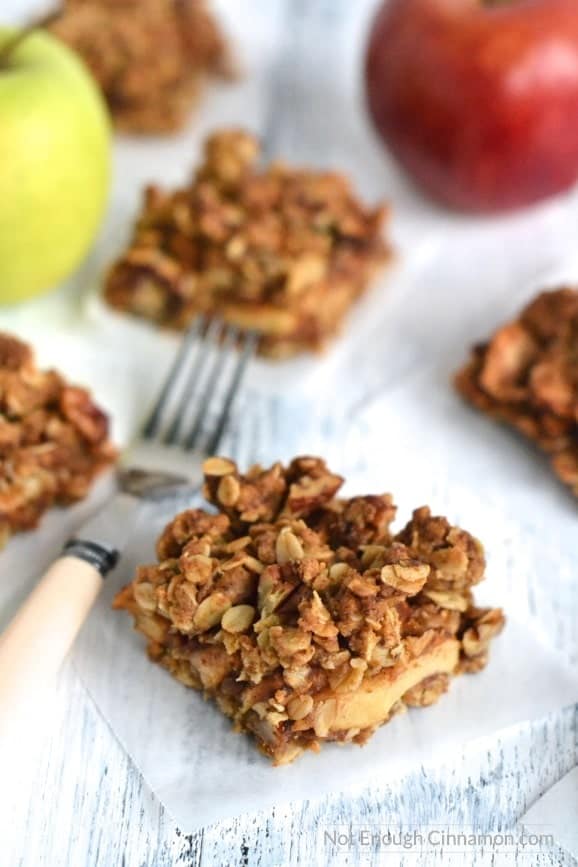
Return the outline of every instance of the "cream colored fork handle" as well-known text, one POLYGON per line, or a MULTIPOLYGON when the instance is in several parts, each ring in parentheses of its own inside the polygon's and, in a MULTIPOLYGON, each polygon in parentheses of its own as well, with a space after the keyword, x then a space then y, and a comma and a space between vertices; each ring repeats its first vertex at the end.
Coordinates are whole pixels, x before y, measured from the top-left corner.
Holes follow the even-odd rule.
POLYGON ((103 585, 103 579, 95 567, 85 561, 72 556, 63 556, 50 567, 0 637, 0 736, 14 724, 21 715, 33 708, 35 700, 54 677, 63 662, 103 585))

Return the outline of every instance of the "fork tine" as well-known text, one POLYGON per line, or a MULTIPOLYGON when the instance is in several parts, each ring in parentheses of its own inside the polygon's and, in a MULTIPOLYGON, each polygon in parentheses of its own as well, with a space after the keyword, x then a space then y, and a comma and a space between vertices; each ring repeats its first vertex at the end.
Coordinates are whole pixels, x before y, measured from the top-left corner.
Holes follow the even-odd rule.
MULTIPOLYGON (((233 402, 238 390, 248 364, 256 349, 258 340, 258 335, 254 332, 249 332, 244 334, 244 346, 237 359, 236 366, 231 382, 225 396, 221 412, 214 432, 207 444, 206 453, 209 455, 215 454, 217 450, 228 421, 233 402)), ((189 446, 185 444, 186 449, 189 446)))
POLYGON ((190 328, 182 341, 176 356, 156 402, 149 416, 142 429, 142 439, 151 439, 156 436, 163 424, 163 416, 185 364, 191 344, 203 333, 205 322, 204 318, 199 317, 190 328))
MULTIPOLYGON (((220 350, 214 360, 213 366, 208 375, 198 403, 199 407, 205 409, 209 406, 210 399, 222 377, 227 357, 227 352, 230 347, 234 346, 239 336, 238 330, 233 326, 224 324, 221 339, 220 350)), ((193 425, 191 430, 184 441, 185 448, 192 451, 197 445, 203 428, 203 413, 198 411, 193 419, 193 425)))
POLYGON ((211 321, 208 326, 206 318, 200 316, 185 335, 158 399, 142 431, 142 439, 157 440, 168 446, 179 445, 186 450, 200 447, 200 441, 204 433, 210 437, 203 452, 210 454, 216 451, 225 429, 235 397, 249 361, 257 348, 258 336, 251 332, 241 332, 237 327, 225 324, 217 319, 211 321), (227 385, 224 394, 218 398, 220 409, 214 429, 210 431, 205 424, 216 391, 221 380, 227 385), (229 350, 237 344, 239 349, 232 366, 227 364, 229 350), (186 433, 187 422, 190 426, 190 432, 186 433))
MULTIPOLYGON (((182 433, 182 429, 190 411, 192 401, 196 396, 198 385, 201 381, 209 359, 211 347, 214 341, 218 339, 218 333, 222 326, 221 322, 215 319, 210 322, 208 328, 199 342, 194 355, 194 359, 188 372, 183 386, 180 390, 180 399, 174 412, 174 416, 166 433, 161 440, 168 445, 173 445, 178 443, 182 433)), ((196 416, 200 417, 203 404, 198 402, 196 416)))

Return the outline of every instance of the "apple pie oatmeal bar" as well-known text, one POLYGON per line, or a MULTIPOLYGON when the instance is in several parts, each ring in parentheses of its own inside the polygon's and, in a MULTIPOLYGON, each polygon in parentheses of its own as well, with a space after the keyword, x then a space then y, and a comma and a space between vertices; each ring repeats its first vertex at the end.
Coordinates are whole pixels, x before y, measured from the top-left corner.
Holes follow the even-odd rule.
POLYGON ((43 513, 53 505, 65 505, 84 498, 95 476, 115 460, 116 452, 108 438, 108 418, 93 402, 87 390, 67 384, 60 374, 53 370, 41 371, 37 368, 31 348, 14 337, 0 333, 0 546, 5 543, 10 534, 35 527, 43 513))
POLYGON ((230 77, 232 68, 226 44, 204 0, 65 0, 59 15, 51 16, 48 28, 81 56, 90 68, 107 101, 116 125, 128 131, 140 133, 159 133, 175 131, 184 126, 206 78, 211 75, 230 77))
POLYGON ((238 129, 213 134, 206 142, 204 160, 188 187, 167 193, 154 186, 148 188, 130 247, 110 270, 104 295, 111 306, 174 329, 186 329, 197 314, 217 315, 243 329, 252 329, 261 335, 260 352, 279 359, 301 352, 321 349, 338 332, 353 303, 364 292, 377 269, 391 258, 391 249, 381 236, 387 212, 384 207, 368 208, 360 203, 344 175, 296 168, 278 162, 260 168, 260 149, 256 138, 238 129))
POLYGON ((470 360, 456 377, 457 388, 465 398, 487 414, 516 428, 550 455, 553 467, 560 479, 578 496, 578 288, 561 288, 557 290, 542 293, 524 309, 519 319, 499 328, 489 342, 474 347, 470 360))
POLYGON ((322 459, 301 456, 285 467, 278 463, 266 470, 257 465, 241 476, 234 462, 220 457, 205 461, 205 495, 218 512, 193 509, 178 515, 166 528, 157 543, 158 564, 140 567, 133 581, 116 595, 114 607, 127 610, 148 642, 148 655, 185 685, 204 691, 235 724, 236 730, 253 734, 261 751, 279 765, 290 762, 306 749, 318 750, 322 741, 364 743, 378 727, 407 706, 428 706, 447 690, 453 674, 480 671, 486 664, 490 642, 503 628, 502 610, 475 607, 471 587, 485 578, 483 546, 466 532, 420 507, 403 530, 393 536, 389 528, 396 511, 390 495, 338 498, 343 479, 329 471, 322 459))

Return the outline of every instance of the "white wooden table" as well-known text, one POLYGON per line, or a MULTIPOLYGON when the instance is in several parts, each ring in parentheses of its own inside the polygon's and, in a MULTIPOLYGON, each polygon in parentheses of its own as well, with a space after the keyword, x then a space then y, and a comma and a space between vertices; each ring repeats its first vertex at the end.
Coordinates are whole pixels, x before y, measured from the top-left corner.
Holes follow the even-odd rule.
MULTIPOLYGON (((425 853, 387 854, 385 847, 356 845, 334 850, 323 833, 337 826, 357 825, 373 830, 417 830, 424 834, 436 827, 459 830, 498 831, 514 830, 520 817, 534 800, 578 762, 578 708, 554 714, 547 720, 525 725, 457 754, 440 768, 434 755, 428 768, 419 768, 403 780, 354 798, 336 795, 316 803, 297 804, 210 827, 192 836, 184 836, 152 795, 81 686, 70 664, 62 671, 52 711, 43 711, 35 725, 38 743, 22 766, 17 787, 0 795, 0 866, 7 867, 166 867, 170 865, 236 865, 240 867, 337 864, 464 865, 569 865, 574 862, 558 849, 529 853, 475 848, 458 854, 432 848, 425 853)), ((262 29, 263 41, 275 54, 275 45, 289 45, 281 90, 276 93, 286 111, 275 125, 278 146, 297 158, 339 163, 339 136, 356 136, 357 129, 339 129, 339 99, 358 99, 358 90, 343 84, 360 58, 352 49, 374 0, 234 0, 244 8, 248 26, 262 29)), ((253 436, 267 455, 274 451, 273 426, 262 416, 253 420, 253 436)), ((8 0, 9 11, 18 17, 28 0, 8 0)), ((393 194, 411 204, 413 194, 404 192, 403 180, 393 194)), ((231 105, 234 120, 242 120, 245 107, 231 105)), ((272 90, 265 77, 260 105, 272 90)), ((234 435, 229 446, 238 453, 234 435)))

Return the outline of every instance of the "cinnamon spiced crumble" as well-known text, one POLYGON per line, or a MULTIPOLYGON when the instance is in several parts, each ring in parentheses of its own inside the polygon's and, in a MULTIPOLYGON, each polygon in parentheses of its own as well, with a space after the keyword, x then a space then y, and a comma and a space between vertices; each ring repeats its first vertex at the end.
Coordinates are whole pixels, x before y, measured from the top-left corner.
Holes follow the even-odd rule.
POLYGON ((518 319, 500 328, 488 342, 474 347, 470 360, 456 376, 456 386, 464 397, 487 414, 514 427, 549 454, 553 468, 561 480, 578 496, 578 289, 567 287, 542 293, 524 309, 518 319))
POLYGON ((461 672, 477 672, 486 664, 490 642, 504 626, 502 610, 476 608, 471 587, 485 578, 483 548, 475 538, 424 508, 417 509, 404 529, 393 535, 390 529, 396 510, 390 495, 338 498, 343 479, 329 471, 322 459, 299 456, 287 468, 278 463, 267 469, 255 466, 242 476, 233 461, 215 457, 205 461, 205 494, 218 513, 195 509, 179 514, 166 528, 157 543, 158 563, 140 567, 133 581, 117 594, 113 607, 131 612, 137 629, 147 638, 149 656, 185 685, 204 691, 234 723, 236 730, 252 734, 260 750, 276 764, 287 764, 306 749, 318 750, 322 741, 364 743, 378 727, 407 706, 430 706, 448 689, 451 677, 461 672))
POLYGON ((198 313, 218 316, 240 328, 253 330, 261 335, 260 351, 269 357, 282 358, 304 351, 319 351, 338 333, 354 301, 363 294, 376 270, 391 258, 391 250, 381 235, 387 211, 384 207, 367 208, 359 202, 343 174, 298 169, 279 162, 259 167, 259 143, 252 135, 237 129, 212 135, 206 142, 204 160, 188 187, 167 193, 155 186, 148 187, 130 247, 113 266, 108 276, 105 293, 107 301, 114 307, 174 329, 185 330, 198 313))
POLYGON ((75 50, 87 64, 107 101, 116 125, 130 132, 159 133, 175 131, 184 125, 208 75, 230 77, 232 68, 225 41, 204 0, 64 0, 60 15, 51 18, 48 29, 75 50))
POLYGON ((54 505, 65 505, 84 498, 95 476, 114 460, 116 453, 108 438, 108 421, 106 415, 95 405, 86 389, 70 385, 55 370, 41 371, 37 368, 31 348, 16 338, 0 332, 0 547, 5 543, 10 534, 35 527, 43 513, 54 505))

